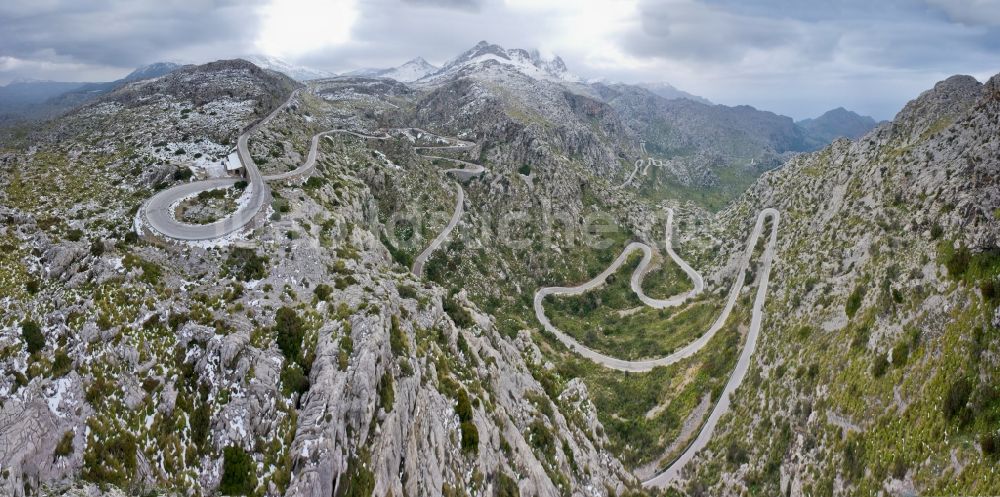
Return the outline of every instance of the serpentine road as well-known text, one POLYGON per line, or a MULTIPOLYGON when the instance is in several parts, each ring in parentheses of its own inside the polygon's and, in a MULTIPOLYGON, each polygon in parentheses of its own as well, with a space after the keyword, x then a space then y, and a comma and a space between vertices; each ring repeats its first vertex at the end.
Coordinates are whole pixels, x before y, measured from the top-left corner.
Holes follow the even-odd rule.
MULTIPOLYGON (((237 154, 245 168, 248 184, 247 191, 241 196, 237 210, 222 220, 206 224, 191 224, 182 222, 175 217, 175 210, 179 202, 205 191, 231 187, 238 182, 240 178, 218 178, 181 184, 158 193, 151 198, 139 212, 148 227, 164 237, 182 241, 200 241, 218 239, 237 231, 251 223, 264 206, 268 190, 265 181, 280 181, 308 175, 315 169, 320 138, 337 133, 342 133, 366 139, 385 140, 391 137, 387 134, 379 136, 340 129, 328 130, 312 135, 306 160, 294 170, 270 175, 262 175, 249 152, 248 141, 250 135, 275 117, 291 103, 301 89, 295 89, 288 99, 263 119, 239 135, 237 142, 237 154)), ((417 258, 412 269, 415 275, 419 276, 427 259, 447 238, 459 221, 463 211, 464 189, 457 183, 457 202, 452 218, 446 227, 417 258)), ((426 158, 451 161, 463 167, 444 170, 445 174, 452 174, 462 182, 485 171, 481 165, 453 158, 419 154, 426 158)), ((414 149, 455 150, 473 148, 476 143, 455 139, 451 140, 457 144, 441 146, 419 146, 414 149)), ((418 128, 411 128, 425 134, 438 136, 418 128)))
MULTIPOLYGON (((460 182, 456 182, 456 205, 452 216, 447 225, 429 245, 415 258, 411 273, 418 277, 422 275, 424 266, 432 253, 439 248, 448 237, 460 220, 464 210, 464 203, 465 193, 460 182)), ((424 158, 450 161, 463 166, 462 168, 455 168, 444 170, 444 174, 453 174, 461 182, 485 172, 485 168, 481 165, 457 159, 439 156, 421 154, 417 153, 424 158)), ((414 150, 460 150, 474 147, 475 143, 461 140, 453 139, 458 144, 441 146, 422 146, 414 147, 414 150)), ((415 127, 415 130, 431 135, 438 136, 415 127)))
MULTIPOLYGON (((772 208, 766 208, 759 214, 757 228, 761 227, 764 217, 770 216, 772 220, 772 227, 767 246, 764 252, 760 280, 752 309, 751 320, 747 336, 746 344, 738 360, 737 364, 716 405, 696 438, 681 455, 662 472, 642 484, 648 487, 665 487, 675 480, 685 465, 693 459, 696 454, 708 444, 720 419, 729 409, 732 395, 741 384, 747 374, 760 332, 763 316, 762 309, 765 301, 777 238, 777 232, 780 215, 778 211, 772 208)), ((743 279, 741 274, 739 279, 743 279)))
MULTIPOLYGON (((221 220, 207 224, 188 224, 177 220, 174 214, 175 206, 181 201, 204 191, 231 187, 241 180, 237 178, 219 178, 182 184, 160 192, 153 196, 139 212, 148 227, 165 237, 185 241, 200 241, 220 238, 239 230, 251 222, 261 209, 267 197, 267 187, 262 176, 249 151, 247 143, 250 135, 285 109, 301 90, 296 88, 291 94, 288 99, 263 119, 239 135, 237 143, 237 155, 247 171, 248 188, 240 200, 240 207, 231 215, 221 220)), ((315 159, 315 143, 310 155, 315 159)))
POLYGON ((672 210, 668 210, 666 248, 672 259, 680 265, 695 284, 695 290, 664 300, 648 299, 641 290, 641 281, 648 269, 651 248, 645 244, 631 243, 606 270, 593 279, 576 287, 547 287, 539 290, 534 297, 534 309, 537 318, 547 330, 571 350, 605 367, 626 372, 646 372, 656 367, 670 365, 693 355, 705 346, 727 321, 744 284, 744 275, 749 265, 751 257, 767 218, 772 220, 771 233, 764 251, 760 280, 752 310, 751 321, 745 346, 719 400, 696 438, 680 456, 662 472, 644 482, 643 486, 664 487, 674 481, 683 467, 708 443, 721 416, 728 411, 731 394, 739 387, 747 373, 760 331, 762 315, 776 243, 780 214, 776 209, 766 208, 760 212, 749 238, 725 306, 718 319, 697 339, 667 356, 653 359, 631 361, 612 357, 587 347, 552 325, 544 312, 543 301, 547 295, 576 295, 602 286, 608 276, 616 271, 633 250, 644 250, 644 257, 632 275, 631 288, 650 307, 677 305, 703 290, 700 276, 673 252, 670 240, 672 210))

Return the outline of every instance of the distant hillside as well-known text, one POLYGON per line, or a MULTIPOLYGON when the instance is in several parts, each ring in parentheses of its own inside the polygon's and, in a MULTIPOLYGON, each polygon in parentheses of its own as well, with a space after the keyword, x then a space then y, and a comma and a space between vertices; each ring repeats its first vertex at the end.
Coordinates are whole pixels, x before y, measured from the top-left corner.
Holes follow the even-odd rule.
POLYGON ((123 78, 109 82, 53 82, 49 81, 15 82, 0 88, 0 126, 16 122, 49 119, 81 105, 113 90, 129 82, 151 79, 167 74, 182 66, 173 63, 159 62, 138 68, 123 78))
POLYGON ((703 97, 689 93, 679 89, 668 83, 664 82, 648 83, 639 83, 635 85, 644 88, 662 97, 669 99, 686 99, 709 105, 713 104, 711 101, 703 97))
POLYGON ((806 134, 811 146, 817 148, 821 147, 839 138, 857 139, 876 127, 877 122, 869 116, 863 116, 842 107, 838 107, 825 113, 817 118, 805 119, 795 123, 802 128, 806 134))

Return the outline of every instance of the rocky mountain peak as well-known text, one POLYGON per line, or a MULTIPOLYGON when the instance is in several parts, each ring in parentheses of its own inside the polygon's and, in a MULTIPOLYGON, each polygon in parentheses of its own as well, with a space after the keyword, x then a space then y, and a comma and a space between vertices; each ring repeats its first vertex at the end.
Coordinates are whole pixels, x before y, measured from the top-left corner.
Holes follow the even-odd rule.
POLYGON ((173 71, 163 77, 134 82, 121 86, 101 97, 96 102, 113 101, 127 106, 140 105, 150 99, 161 99, 166 96, 187 99, 198 105, 220 99, 224 96, 242 100, 254 100, 260 102, 263 108, 268 108, 298 85, 292 79, 281 73, 264 69, 245 59, 232 59, 216 61, 196 66, 186 66, 173 71))
POLYGON ((538 50, 514 49, 506 49, 498 45, 485 41, 481 41, 470 49, 443 65, 441 69, 429 77, 434 78, 451 75, 472 67, 499 63, 513 68, 522 73, 536 79, 574 81, 578 79, 569 73, 563 60, 557 56, 550 58, 543 57, 538 50))
POLYGON ((980 99, 983 94, 984 85, 970 75, 955 75, 937 83, 933 88, 924 92, 915 99, 910 101, 897 115, 894 120, 894 126, 904 137, 904 141, 912 141, 927 133, 942 129, 952 122, 980 99))
POLYGON ((249 61, 262 68, 282 73, 289 77, 298 81, 327 78, 335 76, 335 74, 331 72, 293 64, 279 58, 271 56, 256 54, 242 56, 242 58, 249 61))
POLYGON ((990 78, 984 86, 984 95, 990 98, 995 101, 1000 100, 1000 73, 990 78))
POLYGON ((421 57, 418 56, 397 67, 383 71, 377 76, 390 78, 403 82, 410 82, 418 80, 438 70, 437 67, 429 63, 421 57))
POLYGON ((816 118, 805 119, 795 123, 803 128, 814 142, 814 147, 822 146, 838 138, 856 139, 871 131, 878 123, 869 116, 863 116, 842 107, 837 107, 816 118))

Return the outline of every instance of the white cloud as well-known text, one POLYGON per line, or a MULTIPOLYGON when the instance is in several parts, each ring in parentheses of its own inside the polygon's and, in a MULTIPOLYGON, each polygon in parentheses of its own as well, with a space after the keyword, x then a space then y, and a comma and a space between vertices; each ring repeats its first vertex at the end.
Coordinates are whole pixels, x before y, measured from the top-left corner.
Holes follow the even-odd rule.
POLYGON ((345 44, 351 41, 351 30, 358 18, 358 8, 356 0, 272 0, 271 4, 261 7, 260 12, 261 24, 255 44, 258 50, 268 55, 283 57, 295 57, 345 44))

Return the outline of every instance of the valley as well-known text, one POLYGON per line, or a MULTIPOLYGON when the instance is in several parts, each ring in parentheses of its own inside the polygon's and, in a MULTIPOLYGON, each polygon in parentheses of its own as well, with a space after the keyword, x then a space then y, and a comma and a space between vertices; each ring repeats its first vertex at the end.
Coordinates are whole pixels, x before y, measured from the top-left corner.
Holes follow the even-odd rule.
POLYGON ((337 76, 268 59, 217 61, 123 83, 57 118, 0 133, 0 394, 0 495, 623 495, 985 495, 999 492, 1000 399, 996 387, 1000 346, 1000 77, 953 76, 914 98, 892 121, 879 123, 842 109, 801 121, 746 106, 717 105, 672 87, 589 81, 571 75, 561 58, 482 42, 438 67, 418 58, 396 68, 362 70, 337 76))

